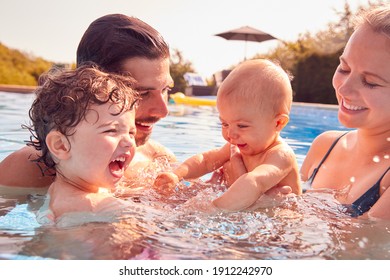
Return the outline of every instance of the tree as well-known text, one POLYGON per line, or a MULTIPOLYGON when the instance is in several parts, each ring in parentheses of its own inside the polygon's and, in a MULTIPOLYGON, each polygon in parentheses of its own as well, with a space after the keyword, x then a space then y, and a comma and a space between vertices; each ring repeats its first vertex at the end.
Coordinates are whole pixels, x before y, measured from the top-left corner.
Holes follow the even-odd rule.
POLYGON ((174 81, 174 87, 172 91, 175 92, 185 92, 185 89, 187 85, 185 80, 184 78, 184 74, 188 72, 195 72, 195 71, 191 62, 187 60, 185 60, 182 54, 179 50, 175 49, 174 49, 170 59, 170 72, 172 77, 174 81))
POLYGON ((45 60, 41 58, 37 58, 31 55, 26 54, 21 52, 17 50, 11 49, 0 43, 0 84, 32 85, 37 85, 37 81, 39 76, 44 72, 48 71, 51 67, 53 63, 45 60))
POLYGON ((338 65, 341 52, 346 42, 335 44, 334 28, 330 32, 320 31, 314 36, 309 33, 301 34, 299 38, 296 42, 290 42, 286 43, 277 50, 267 56, 268 58, 280 61, 282 67, 292 74, 293 78, 292 83, 294 94, 294 101, 300 102, 337 104, 337 102, 332 84, 332 79, 334 72, 338 65))
MULTIPOLYGON (((336 22, 329 23, 326 29, 320 31, 315 34, 307 33, 301 34, 296 42, 283 42, 278 47, 267 54, 262 56, 271 59, 279 61, 282 67, 290 72, 294 77, 292 84, 294 92, 294 100, 302 102, 327 103, 333 104, 337 103, 334 90, 332 86, 332 77, 339 63, 339 58, 349 38, 353 32, 353 26, 352 19, 354 14, 346 0, 342 11, 335 11, 339 18, 336 22)), ((383 5, 384 1, 368 2, 368 7, 383 5)), ((357 11, 358 13, 366 7, 360 6, 357 11)))

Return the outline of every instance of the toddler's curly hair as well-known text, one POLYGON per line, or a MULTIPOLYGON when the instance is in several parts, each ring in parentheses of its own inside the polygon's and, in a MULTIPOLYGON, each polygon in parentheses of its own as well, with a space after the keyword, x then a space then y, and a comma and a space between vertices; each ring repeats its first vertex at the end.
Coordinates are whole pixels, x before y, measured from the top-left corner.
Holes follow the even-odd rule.
POLYGON ((128 110, 132 110, 139 99, 138 93, 133 89, 135 85, 135 80, 128 74, 123 74, 103 73, 95 64, 87 64, 72 70, 54 68, 40 77, 39 82, 40 86, 35 90, 36 97, 29 111, 29 116, 32 123, 30 126, 23 126, 31 132, 30 140, 26 141, 28 146, 32 146, 41 153, 35 161, 39 163, 44 163, 48 170, 53 170, 56 164, 50 153, 45 141, 46 137, 50 131, 55 130, 61 133, 66 137, 70 136, 74 133, 74 129, 85 117, 92 105, 101 105, 107 103, 111 103, 114 105, 119 105, 119 110, 112 114, 116 115, 128 110))

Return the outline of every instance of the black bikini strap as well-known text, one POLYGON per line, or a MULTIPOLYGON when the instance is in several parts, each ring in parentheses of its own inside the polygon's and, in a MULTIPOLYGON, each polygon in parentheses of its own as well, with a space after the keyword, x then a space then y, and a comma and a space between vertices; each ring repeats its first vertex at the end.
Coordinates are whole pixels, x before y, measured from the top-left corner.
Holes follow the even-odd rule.
POLYGON ((390 169, 390 167, 388 167, 388 168, 379 179, 377 183, 380 184, 383 178, 390 169))
POLYGON ((347 131, 337 138, 332 144, 327 152, 324 156, 320 163, 319 164, 313 171, 313 172, 309 178, 308 181, 310 184, 311 185, 321 166, 327 158, 335 146, 341 138, 349 132, 350 131, 347 131))

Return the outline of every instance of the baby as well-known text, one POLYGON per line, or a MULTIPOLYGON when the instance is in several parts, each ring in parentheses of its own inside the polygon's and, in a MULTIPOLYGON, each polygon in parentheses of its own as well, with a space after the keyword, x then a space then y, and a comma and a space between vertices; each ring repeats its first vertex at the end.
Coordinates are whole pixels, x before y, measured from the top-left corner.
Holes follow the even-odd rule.
POLYGON ((135 153, 135 114, 134 109, 138 96, 132 89, 135 80, 129 76, 102 73, 93 65, 79 67, 75 70, 61 70, 47 73, 42 79, 42 85, 36 89, 36 98, 29 112, 32 123, 30 130, 32 136, 28 144, 34 146, 41 154, 37 161, 44 164, 47 168, 54 169, 56 174, 55 178, 48 190, 48 198, 43 208, 38 214, 38 220, 43 223, 56 223, 65 213, 84 212, 100 213, 123 206, 124 202, 112 196, 109 191, 117 186, 135 153))
POLYGON ((158 175, 154 183, 155 188, 160 191, 170 190, 182 179, 194 179, 218 169, 239 153, 245 166, 243 172, 233 180, 226 177, 229 187, 226 192, 212 202, 213 207, 226 211, 236 211, 248 209, 266 192, 272 188, 290 186, 293 193, 301 194, 300 176, 294 152, 280 136, 281 131, 289 121, 289 114, 292 102, 292 90, 289 76, 281 67, 268 60, 258 59, 243 62, 230 73, 220 87, 217 96, 217 106, 222 126, 222 135, 228 143, 222 147, 196 155, 188 159, 172 172, 165 172, 158 175))

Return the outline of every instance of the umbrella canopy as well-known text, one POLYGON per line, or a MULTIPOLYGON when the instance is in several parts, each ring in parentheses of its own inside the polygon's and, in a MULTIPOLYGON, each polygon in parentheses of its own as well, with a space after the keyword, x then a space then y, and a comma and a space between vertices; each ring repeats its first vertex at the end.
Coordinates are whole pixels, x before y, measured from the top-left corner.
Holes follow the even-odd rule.
POLYGON ((262 31, 249 26, 243 26, 243 27, 216 34, 215 35, 215 36, 219 36, 228 40, 238 40, 245 41, 245 60, 246 58, 246 42, 249 41, 257 42, 261 42, 274 39, 278 39, 277 38, 269 34, 262 31))

